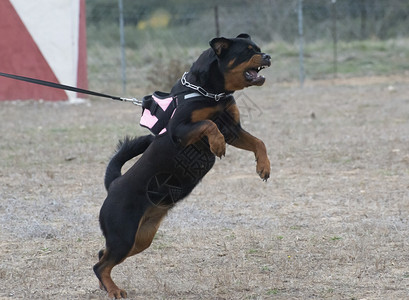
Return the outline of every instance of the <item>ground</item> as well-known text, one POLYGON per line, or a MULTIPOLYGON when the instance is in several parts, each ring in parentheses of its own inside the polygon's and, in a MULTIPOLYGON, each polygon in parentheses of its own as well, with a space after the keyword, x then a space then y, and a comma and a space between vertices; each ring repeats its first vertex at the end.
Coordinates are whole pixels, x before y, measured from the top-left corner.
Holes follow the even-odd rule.
MULTIPOLYGON (((265 141, 272 166, 271 179, 266 183, 256 176, 254 155, 228 146, 226 157, 220 160, 189 197, 172 210, 162 224, 152 246, 144 252, 127 260, 113 271, 113 277, 119 286, 127 290, 130 299, 407 299, 409 295, 409 86, 408 76, 390 76, 307 82, 302 90, 297 84, 266 84, 261 88, 250 88, 237 95, 245 128, 265 141)), ((0 102, 0 226, 0 299, 107 299, 106 292, 100 291, 91 267, 97 262, 97 251, 105 245, 98 224, 98 212, 106 194, 103 185, 104 169, 119 137, 146 133, 138 125, 140 108, 130 104, 101 99, 94 99, 81 104, 28 102, 0 102)))

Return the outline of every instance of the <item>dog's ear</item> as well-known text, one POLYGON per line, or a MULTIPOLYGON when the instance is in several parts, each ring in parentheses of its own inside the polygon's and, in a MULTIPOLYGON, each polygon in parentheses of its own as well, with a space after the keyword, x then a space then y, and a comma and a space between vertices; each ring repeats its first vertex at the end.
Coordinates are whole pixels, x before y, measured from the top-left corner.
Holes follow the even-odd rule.
POLYGON ((223 37, 219 37, 221 38, 216 38, 212 39, 209 43, 212 48, 216 54, 217 56, 221 57, 230 46, 231 44, 231 40, 228 39, 223 37))
POLYGON ((238 35, 237 38, 242 38, 251 40, 251 39, 250 35, 249 35, 245 33, 242 33, 238 35))

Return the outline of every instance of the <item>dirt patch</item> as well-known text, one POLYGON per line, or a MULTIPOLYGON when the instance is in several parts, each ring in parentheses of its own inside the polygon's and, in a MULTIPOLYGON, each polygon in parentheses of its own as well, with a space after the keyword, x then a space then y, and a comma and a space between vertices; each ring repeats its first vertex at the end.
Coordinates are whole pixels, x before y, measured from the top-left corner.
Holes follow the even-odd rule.
MULTIPOLYGON (((228 146, 225 159, 220 160, 190 196, 173 209, 163 223, 151 248, 125 262, 114 270, 113 277, 133 299, 406 299, 409 295, 409 89, 407 79, 396 76, 385 78, 371 78, 310 82, 301 90, 295 85, 268 85, 247 90, 240 96, 244 127, 265 141, 272 164, 272 176, 266 184, 256 176, 253 155, 228 146)), ((137 126, 140 109, 129 104, 100 99, 81 104, 22 102, 0 102, 0 225, 0 299, 43 299, 54 298, 75 299, 106 299, 105 292, 100 291, 92 269, 97 260, 96 253, 104 244, 97 221, 99 209, 104 199, 103 177, 105 166, 119 138, 125 135, 137 135, 146 132, 137 126)))

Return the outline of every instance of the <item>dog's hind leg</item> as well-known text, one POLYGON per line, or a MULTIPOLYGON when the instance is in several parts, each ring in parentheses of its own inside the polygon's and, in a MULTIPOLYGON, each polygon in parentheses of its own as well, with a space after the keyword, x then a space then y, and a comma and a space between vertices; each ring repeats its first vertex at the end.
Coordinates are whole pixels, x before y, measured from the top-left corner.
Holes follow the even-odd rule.
POLYGON ((111 272, 114 266, 115 266, 122 262, 126 257, 126 253, 124 254, 117 251, 119 250, 106 248, 105 250, 101 250, 99 253, 100 260, 93 268, 95 273, 99 280, 101 289, 105 289, 108 293, 109 297, 112 298, 118 299, 127 297, 127 293, 123 290, 118 287, 113 281, 111 277, 111 272))
POLYGON ((162 220, 166 215, 170 207, 158 206, 150 206, 146 211, 140 221, 137 232, 136 232, 134 244, 131 250, 127 256, 131 256, 141 252, 146 249, 150 246, 162 220))
POLYGON ((159 227, 162 220, 166 215, 169 207, 154 206, 150 206, 145 212, 141 218, 134 239, 133 244, 126 243, 118 237, 113 236, 109 236, 109 242, 107 242, 107 248, 99 252, 100 261, 94 266, 94 271, 100 282, 100 287, 108 292, 109 297, 118 299, 122 298, 126 298, 127 294, 124 290, 120 289, 113 281, 111 277, 111 272, 114 267, 122 262, 127 258, 141 252, 149 247, 159 227))
MULTIPOLYGON (((101 249, 98 253, 98 257, 99 261, 101 260, 104 254, 105 250, 106 249, 101 249)), ((99 286, 101 290, 105 290, 105 289, 101 281, 99 279, 99 286)))

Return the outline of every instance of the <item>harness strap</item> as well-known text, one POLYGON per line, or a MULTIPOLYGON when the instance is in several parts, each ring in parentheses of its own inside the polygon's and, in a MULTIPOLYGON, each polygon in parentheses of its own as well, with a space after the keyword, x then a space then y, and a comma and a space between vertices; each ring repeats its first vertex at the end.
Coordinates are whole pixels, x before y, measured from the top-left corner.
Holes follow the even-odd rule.
POLYGON ((202 95, 196 92, 191 93, 187 94, 184 96, 185 101, 186 100, 192 98, 198 97, 202 97, 200 96, 202 95))

